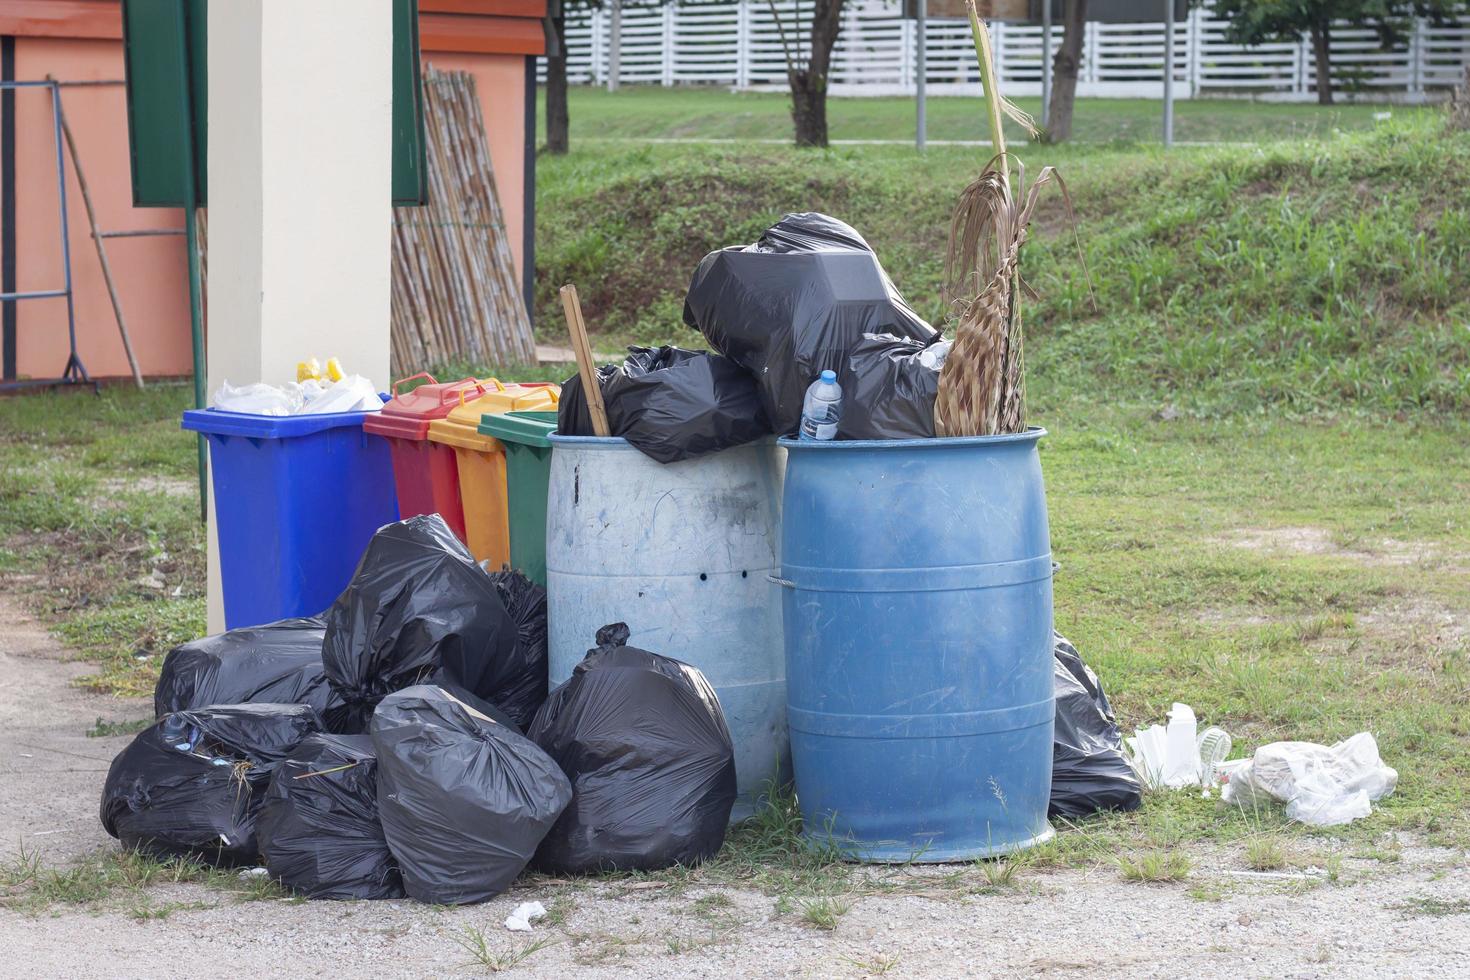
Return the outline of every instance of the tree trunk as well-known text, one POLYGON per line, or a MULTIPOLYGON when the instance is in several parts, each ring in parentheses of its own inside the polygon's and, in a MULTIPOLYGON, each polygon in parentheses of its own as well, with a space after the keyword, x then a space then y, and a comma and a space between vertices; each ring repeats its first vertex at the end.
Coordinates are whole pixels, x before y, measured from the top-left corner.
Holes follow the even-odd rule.
POLYGON ((546 56, 546 150, 554 154, 566 154, 569 149, 569 128, 566 31, 564 14, 557 14, 550 19, 555 33, 555 46, 557 54, 546 56))
POLYGON ((1049 125, 1046 136, 1049 142, 1062 142, 1071 137, 1076 88, 1080 71, 1088 8, 1088 0, 1064 0, 1062 24, 1065 34, 1054 58, 1051 100, 1048 116, 1049 125))
POLYGON ((792 99, 792 114, 795 130, 795 141, 798 146, 826 147, 829 143, 826 104, 831 55, 840 31, 842 12, 845 0, 817 0, 812 15, 809 58, 802 68, 788 63, 788 78, 792 99))
POLYGON ((1325 20, 1311 24, 1310 33, 1313 47, 1316 75, 1316 86, 1319 105, 1329 106, 1334 103, 1330 59, 1330 22, 1325 20))

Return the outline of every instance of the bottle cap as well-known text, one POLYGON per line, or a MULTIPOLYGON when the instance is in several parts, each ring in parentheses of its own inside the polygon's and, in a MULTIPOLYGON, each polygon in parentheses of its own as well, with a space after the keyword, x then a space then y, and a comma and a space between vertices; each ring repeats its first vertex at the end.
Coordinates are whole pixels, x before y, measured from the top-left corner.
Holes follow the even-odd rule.
POLYGON ((836 383, 836 375, 834 371, 830 370, 823 370, 820 374, 820 380, 827 383, 836 383))

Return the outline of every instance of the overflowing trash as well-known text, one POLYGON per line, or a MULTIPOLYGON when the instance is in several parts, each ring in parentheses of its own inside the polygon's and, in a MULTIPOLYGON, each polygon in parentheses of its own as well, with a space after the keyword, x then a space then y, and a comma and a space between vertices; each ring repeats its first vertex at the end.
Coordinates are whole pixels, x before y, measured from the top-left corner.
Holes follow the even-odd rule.
POLYGON ((543 840, 534 860, 538 869, 564 874, 619 870, 655 870, 676 864, 693 865, 713 856, 722 846, 736 796, 734 749, 716 693, 699 670, 677 660, 626 645, 630 629, 619 622, 598 630, 596 645, 574 669, 571 677, 551 694, 526 734, 558 763, 572 783, 572 802, 543 840))
POLYGON ((1221 798, 1249 810, 1265 805, 1284 804, 1288 818, 1315 826, 1336 826, 1370 815, 1373 803, 1394 792, 1399 773, 1382 762, 1374 735, 1364 731, 1331 746, 1305 742, 1276 742, 1259 747, 1250 759, 1226 763, 1220 769, 1225 780, 1221 798))
POLYGON ((866 334, 852 347, 838 378, 848 400, 838 431, 840 437, 848 439, 911 439, 935 437, 934 407, 940 375, 952 343, 936 336, 929 342, 882 334, 866 334))
POLYGON ((362 375, 350 375, 337 380, 308 378, 303 381, 276 385, 257 383, 236 387, 224 380, 215 392, 212 404, 219 411, 268 416, 285 416, 382 410, 384 403, 373 383, 362 375))
POLYGON ((1132 811, 1141 805, 1142 793, 1138 777, 1123 752, 1122 737, 1109 702, 1095 673, 1083 662, 1075 647, 1059 634, 1054 634, 1054 673, 1055 713, 1054 750, 1049 816, 1077 819, 1102 810, 1132 811))
POLYGON ((342 706, 328 712, 327 723, 331 731, 352 734, 364 732, 375 706, 386 694, 417 684, 446 680, 496 704, 505 692, 522 692, 543 681, 545 666, 518 660, 519 635, 490 576, 482 569, 438 514, 419 516, 383 527, 373 536, 348 587, 326 613, 322 657, 328 678, 342 706))
POLYGON ((155 717, 193 708, 249 703, 308 703, 326 719, 338 705, 324 672, 321 653, 326 623, 320 617, 287 619, 259 626, 237 629, 191 641, 174 648, 165 658, 155 690, 155 717))
POLYGON ((699 330, 715 350, 731 358, 752 375, 773 431, 782 436, 796 432, 806 389, 825 370, 843 372, 850 354, 867 334, 885 334, 928 344, 938 339, 938 332, 909 307, 882 268, 868 243, 849 225, 821 213, 788 214, 750 246, 733 246, 706 255, 694 272, 684 306, 683 322, 699 330))
MULTIPOLYGON (((600 367, 598 377, 612 435, 622 437, 651 458, 664 463, 685 460, 750 442, 772 433, 753 380, 741 366, 721 355, 664 345, 658 348, 630 347, 625 364, 600 367)), ((592 436, 594 432, 579 374, 564 382, 558 410, 558 434, 592 436)))
POLYGON ((533 742, 434 686, 416 686, 385 696, 372 716, 370 731, 379 766, 379 812, 388 845, 399 865, 407 895, 420 901, 448 905, 485 901, 504 892, 532 858, 545 835, 569 803, 573 789, 559 766, 533 742))
POLYGON ((99 814, 105 830, 128 848, 159 857, 184 856, 223 866, 259 864, 255 819, 275 768, 308 737, 322 730, 317 711, 309 705, 247 704, 209 707, 168 714, 141 733, 112 761, 104 786, 99 814))
POLYGON ((404 893, 398 868, 389 850, 378 815, 376 759, 369 736, 310 735, 275 768, 255 821, 258 846, 269 876, 297 894, 316 899, 362 900, 403 898, 404 893))

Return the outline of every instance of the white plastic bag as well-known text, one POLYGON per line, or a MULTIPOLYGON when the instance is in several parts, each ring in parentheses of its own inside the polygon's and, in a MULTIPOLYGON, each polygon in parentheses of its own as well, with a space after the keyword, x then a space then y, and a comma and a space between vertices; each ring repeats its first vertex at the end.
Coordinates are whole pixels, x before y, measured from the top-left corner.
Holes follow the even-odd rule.
POLYGON ((1249 762, 1230 768, 1221 798, 1246 808, 1271 803, 1285 803, 1287 817, 1313 826, 1331 826, 1347 823, 1371 813, 1371 802, 1391 794, 1399 777, 1396 770, 1383 764, 1373 735, 1364 731, 1331 746, 1302 742, 1276 742, 1260 747, 1249 762))
POLYGON ((304 397, 299 385, 275 386, 259 382, 236 388, 224 379, 214 395, 214 407, 222 411, 269 416, 285 416, 295 414, 300 411, 304 403, 304 397))
POLYGON ((315 394, 308 392, 305 406, 299 410, 299 414, 322 414, 355 411, 379 411, 383 406, 383 402, 371 381, 360 375, 350 375, 336 382, 310 382, 317 390, 315 394))

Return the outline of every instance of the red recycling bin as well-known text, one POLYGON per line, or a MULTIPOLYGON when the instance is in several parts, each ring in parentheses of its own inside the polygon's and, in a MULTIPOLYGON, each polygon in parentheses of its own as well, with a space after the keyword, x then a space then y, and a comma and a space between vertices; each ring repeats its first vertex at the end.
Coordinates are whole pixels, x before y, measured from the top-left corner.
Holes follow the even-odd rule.
POLYGON ((465 401, 471 401, 486 393, 485 385, 473 378, 442 384, 426 372, 395 382, 391 398, 380 412, 367 417, 363 424, 364 431, 385 437, 389 444, 400 513, 403 519, 422 514, 438 513, 462 541, 466 535, 456 455, 453 447, 428 440, 430 422, 442 418, 465 401), (400 386, 419 379, 427 379, 426 383, 400 394, 400 386))

